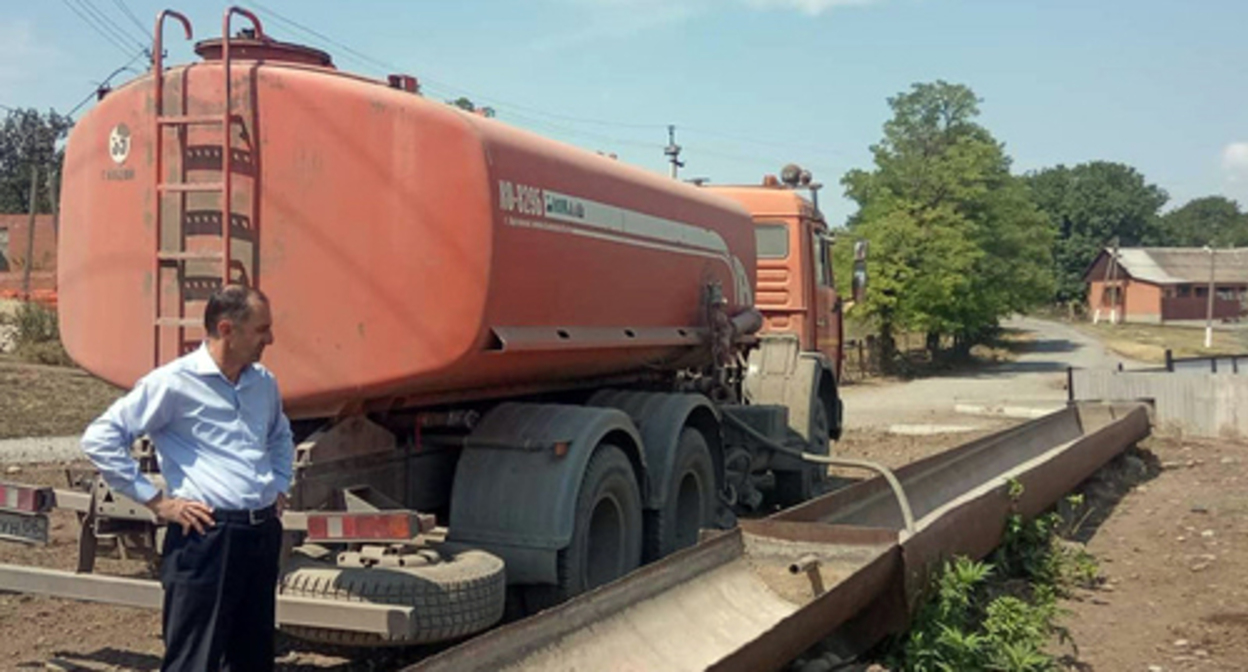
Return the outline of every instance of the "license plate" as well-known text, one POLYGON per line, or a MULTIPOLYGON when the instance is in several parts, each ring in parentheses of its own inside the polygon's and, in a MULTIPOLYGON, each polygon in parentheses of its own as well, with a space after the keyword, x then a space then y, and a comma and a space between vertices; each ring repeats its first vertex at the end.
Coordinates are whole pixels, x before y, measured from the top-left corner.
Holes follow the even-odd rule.
POLYGON ((0 511, 0 538, 35 544, 46 544, 48 540, 48 517, 44 514, 22 514, 5 511, 0 511))

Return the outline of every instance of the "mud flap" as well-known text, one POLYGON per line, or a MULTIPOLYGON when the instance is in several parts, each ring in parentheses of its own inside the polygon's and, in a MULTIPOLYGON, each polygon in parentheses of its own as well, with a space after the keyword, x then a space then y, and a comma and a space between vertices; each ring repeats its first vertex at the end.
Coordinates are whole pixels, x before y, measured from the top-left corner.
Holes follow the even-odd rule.
MULTIPOLYGON (((557 555, 572 539, 577 498, 586 466, 596 446, 605 441, 622 449, 633 462, 636 474, 646 473, 639 434, 626 414, 616 409, 575 406, 504 403, 487 413, 467 440, 456 470, 452 492, 448 540, 488 551, 504 559, 509 584, 551 584, 557 581, 557 555)), ((643 492, 647 490, 644 479, 638 484, 643 492)))

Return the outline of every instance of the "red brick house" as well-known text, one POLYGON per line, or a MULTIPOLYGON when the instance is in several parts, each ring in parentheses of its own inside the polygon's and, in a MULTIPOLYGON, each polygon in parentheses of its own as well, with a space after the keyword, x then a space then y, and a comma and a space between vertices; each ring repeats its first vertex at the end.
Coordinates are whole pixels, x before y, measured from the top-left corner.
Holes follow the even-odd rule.
POLYGON ((1217 249, 1212 252, 1202 248, 1118 248, 1116 260, 1111 249, 1103 249, 1084 274, 1084 280, 1088 285, 1088 309, 1093 320, 1110 320, 1120 322, 1157 323, 1206 320, 1211 267, 1213 261, 1214 287, 1213 319, 1220 321, 1239 320, 1245 313, 1245 302, 1248 297, 1248 248, 1217 249))
MULTIPOLYGON (((29 214, 0 214, 0 296, 12 296, 21 291, 26 261, 29 220, 29 214)), ((54 290, 56 285, 56 236, 51 215, 36 215, 33 262, 31 269, 31 290, 46 293, 54 290)))

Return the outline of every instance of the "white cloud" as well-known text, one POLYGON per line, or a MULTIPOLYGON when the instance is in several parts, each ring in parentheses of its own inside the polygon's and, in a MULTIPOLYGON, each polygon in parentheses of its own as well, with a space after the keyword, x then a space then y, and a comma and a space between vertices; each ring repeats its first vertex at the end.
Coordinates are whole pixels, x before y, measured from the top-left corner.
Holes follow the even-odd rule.
POLYGON ((760 9, 789 9, 796 10, 811 16, 817 16, 828 10, 838 7, 872 4, 878 0, 743 0, 748 5, 760 9))
POLYGON ((1222 155, 1223 168, 1229 173, 1234 174, 1241 174, 1248 173, 1248 142, 1234 142, 1227 145, 1224 149, 1222 155))

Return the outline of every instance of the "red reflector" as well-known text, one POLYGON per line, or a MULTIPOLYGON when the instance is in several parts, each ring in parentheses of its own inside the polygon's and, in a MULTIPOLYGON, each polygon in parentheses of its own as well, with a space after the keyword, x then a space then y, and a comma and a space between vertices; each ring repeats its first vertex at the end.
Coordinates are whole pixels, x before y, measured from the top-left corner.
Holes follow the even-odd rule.
POLYGON ((384 513, 328 513, 310 514, 307 518, 308 541, 357 541, 386 540, 403 541, 412 539, 422 531, 419 514, 408 511, 384 513))
POLYGON ((31 513, 39 513, 48 510, 51 499, 50 492, 52 488, 38 488, 7 483, 0 483, 0 508, 31 513))

